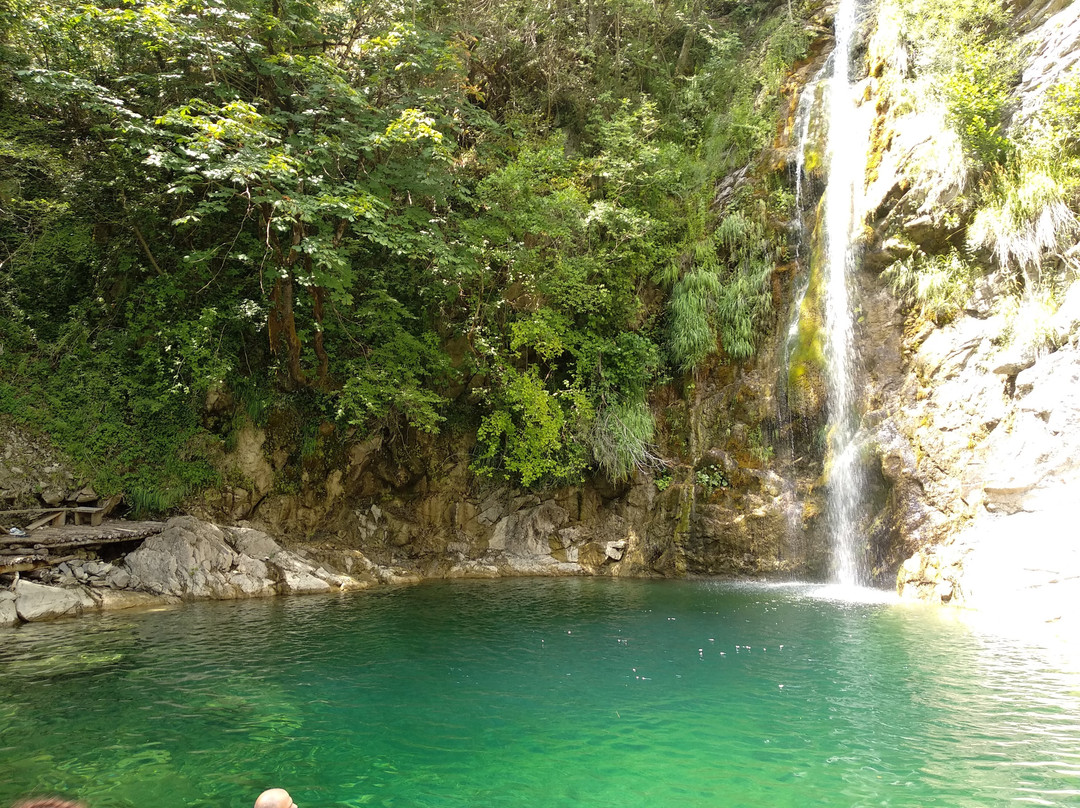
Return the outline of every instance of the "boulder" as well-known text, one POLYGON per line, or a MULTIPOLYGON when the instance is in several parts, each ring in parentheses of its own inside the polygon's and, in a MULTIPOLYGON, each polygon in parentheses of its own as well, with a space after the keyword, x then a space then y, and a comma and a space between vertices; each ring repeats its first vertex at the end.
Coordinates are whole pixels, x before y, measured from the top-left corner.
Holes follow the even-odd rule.
POLYGON ((265 533, 249 528, 223 528, 188 517, 177 517, 168 522, 161 534, 149 538, 126 559, 123 569, 130 575, 129 587, 161 595, 168 595, 186 599, 225 599, 273 595, 279 593, 310 593, 360 588, 361 582, 300 558, 297 554, 284 549, 265 533))
POLYGON ((19 618, 15 603, 16 596, 13 592, 5 590, 0 592, 0 627, 7 627, 15 625, 19 623, 19 618))
POLYGON ((99 498, 98 495, 92 486, 86 486, 73 495, 72 497, 77 504, 82 505, 90 503, 96 503, 99 498))
POLYGON ((123 568, 113 567, 108 573, 105 579, 109 586, 115 589, 126 589, 129 585, 131 581, 131 576, 128 570, 123 568))
POLYGON ((112 565, 106 562, 100 561, 90 561, 85 566, 87 574, 93 577, 104 577, 113 569, 112 565))
POLYGON ((331 584, 309 572, 304 571, 284 570, 282 582, 284 591, 290 594, 305 594, 325 592, 331 591, 331 584))
POLYGON ((281 546, 265 533, 251 528, 229 528, 227 533, 229 542, 238 553, 251 558, 266 561, 283 550, 281 546))
POLYGON ((80 613, 83 607, 84 601, 73 589, 53 587, 37 584, 24 580, 18 580, 15 585, 15 605, 18 617, 27 622, 47 620, 80 613))
POLYGON ((605 548, 605 554, 606 558, 614 561, 618 561, 622 559, 627 546, 627 541, 623 539, 608 542, 605 548))
POLYGON ((63 503, 65 495, 64 491, 54 488, 50 488, 43 491, 40 495, 43 503, 48 506, 53 507, 59 506, 63 503))
POLYGON ((158 594, 172 595, 187 599, 217 598, 226 599, 248 593, 229 577, 238 560, 238 553, 227 543, 225 532, 217 526, 197 520, 193 517, 177 517, 170 520, 160 534, 150 537, 135 551, 126 557, 125 566, 131 576, 130 585, 134 588, 158 594))

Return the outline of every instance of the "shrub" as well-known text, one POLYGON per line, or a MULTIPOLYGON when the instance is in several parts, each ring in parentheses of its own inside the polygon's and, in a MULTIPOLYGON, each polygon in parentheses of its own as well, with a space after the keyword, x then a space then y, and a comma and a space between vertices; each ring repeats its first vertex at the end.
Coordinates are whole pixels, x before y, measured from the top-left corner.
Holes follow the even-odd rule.
POLYGON ((568 385, 562 392, 552 394, 546 387, 534 366, 523 373, 504 366, 499 386, 493 395, 492 411, 482 419, 477 435, 477 453, 472 467, 475 472, 485 476, 512 480, 526 487, 545 484, 562 484, 580 481, 588 462, 586 446, 576 430, 592 421, 592 407, 584 393, 568 385))
POLYGON ((636 402, 607 407, 597 413, 589 435, 589 442, 596 465, 610 480, 619 481, 627 479, 636 471, 645 471, 656 464, 658 460, 651 447, 655 429, 655 421, 647 403, 643 400, 636 402))
POLYGON ((972 293, 973 270, 969 262, 955 249, 946 254, 929 256, 920 252, 893 264, 882 273, 889 283, 894 294, 907 305, 915 308, 924 316, 942 325, 957 315, 972 293))
POLYGON ((1070 208, 1066 183, 1060 174, 1060 168, 1046 163, 1022 157, 1012 161, 1008 167, 996 169, 984 187, 985 204, 975 215, 968 229, 968 239, 970 247, 991 249, 1000 266, 1018 268, 1029 282, 1039 283, 1039 268, 1047 255, 1064 250, 1080 233, 1080 222, 1070 208))
POLYGON ((695 268, 676 282, 668 303, 668 325, 667 346, 671 363, 683 371, 690 371, 716 350, 716 336, 711 323, 710 312, 721 292, 719 280, 715 274, 704 268, 695 268))

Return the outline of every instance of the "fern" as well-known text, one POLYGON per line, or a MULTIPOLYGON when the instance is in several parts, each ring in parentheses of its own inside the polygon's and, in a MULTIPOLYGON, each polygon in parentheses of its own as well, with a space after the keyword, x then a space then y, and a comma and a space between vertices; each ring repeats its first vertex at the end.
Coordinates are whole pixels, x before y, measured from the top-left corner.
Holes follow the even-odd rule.
POLYGON ((1038 271, 1046 257, 1062 252, 1080 236, 1080 221, 1070 208, 1066 180, 1052 164, 1022 158, 1015 161, 1006 169, 996 169, 984 192, 990 203, 977 212, 968 230, 968 239, 970 247, 990 249, 1001 267, 1016 267, 1030 279, 1037 280, 1038 271))

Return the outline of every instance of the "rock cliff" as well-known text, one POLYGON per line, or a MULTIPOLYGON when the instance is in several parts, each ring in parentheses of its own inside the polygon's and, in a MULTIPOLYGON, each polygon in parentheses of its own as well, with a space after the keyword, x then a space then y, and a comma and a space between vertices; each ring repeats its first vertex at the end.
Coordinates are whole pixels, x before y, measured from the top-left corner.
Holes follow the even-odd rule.
MULTIPOLYGON (((901 596, 1026 615, 1029 622, 1072 620, 1068 604, 1080 596, 1080 560, 1072 540, 1070 512, 1080 497, 1078 380, 1080 376, 1080 294, 1075 239, 1043 246, 1032 265, 980 248, 971 173, 955 131, 940 105, 912 102, 909 90, 918 75, 900 38, 881 27, 869 44, 865 97, 876 109, 865 216, 868 228, 862 282, 867 315, 862 344, 898 346, 900 351, 867 377, 865 430, 888 488, 888 500, 878 514, 898 553, 906 554, 896 584, 901 596), (970 286, 953 314, 943 317, 909 300, 900 307, 887 289, 888 270, 913 256, 935 260, 958 255, 973 268, 970 286)), ((1011 8, 1013 27, 1022 34, 1020 82, 1010 90, 1010 137, 1026 149, 1028 127, 1055 84, 1073 79, 1080 50, 1080 5, 1057 2, 1019 4, 1011 8)))
MULTIPOLYGON (((812 266, 817 201, 821 195, 821 122, 808 122, 809 145, 797 143, 798 98, 828 57, 828 35, 820 35, 790 84, 791 114, 761 163, 734 173, 717 188, 718 209, 746 182, 790 178, 797 163, 805 168, 807 222, 792 235, 792 256, 772 276, 776 315, 772 337, 751 364, 712 362, 694 377, 674 381, 651 400, 658 424, 657 453, 664 462, 620 485, 595 478, 578 487, 526 492, 477 478, 470 469, 471 436, 379 433, 363 441, 329 423, 320 426, 319 452, 304 454, 280 428, 247 424, 235 432, 232 449, 215 458, 228 484, 188 504, 191 512, 211 522, 251 524, 254 528, 218 528, 183 518, 103 575, 129 576, 119 587, 96 587, 77 581, 46 605, 38 585, 27 580, 0 594, 0 623, 109 607, 132 588, 159 598, 243 597, 282 592, 325 591, 433 576, 707 574, 823 578, 830 567, 821 495, 828 482, 820 355, 820 308, 812 266), (268 536, 289 537, 287 550, 268 536), (788 305, 801 314, 793 327, 788 305)), ((881 0, 858 43, 863 110, 871 133, 860 209, 862 260, 856 279, 864 476, 868 491, 862 533, 874 580, 912 599, 1023 610, 1040 620, 1069 621, 1065 605, 1080 595, 1080 558, 1070 532, 1070 510, 1080 499, 1080 266, 1075 240, 1046 247, 1039 256, 1039 275, 974 239, 977 179, 956 126, 913 54, 897 0, 881 0), (921 267, 950 279, 937 299, 912 297, 910 275, 921 267)), ((1055 0, 1009 6, 1011 24, 1024 40, 1018 81, 1007 90, 1010 134, 1030 125, 1056 86, 1075 75, 1080 53, 1080 5, 1055 0)), ((211 390, 206 417, 224 419, 227 398, 211 390)), ((30 488, 1 474, 0 484, 24 499, 35 496, 30 488)), ((71 474, 59 471, 58 488, 72 488, 71 474)), ((23 462, 12 448, 8 466, 23 462)))

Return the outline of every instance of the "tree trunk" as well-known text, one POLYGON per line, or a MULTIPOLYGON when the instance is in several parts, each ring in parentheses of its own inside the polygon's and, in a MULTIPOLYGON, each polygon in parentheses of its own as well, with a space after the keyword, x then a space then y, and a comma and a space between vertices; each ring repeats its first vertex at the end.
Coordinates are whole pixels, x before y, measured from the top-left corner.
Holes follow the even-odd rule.
POLYGON ((324 344, 323 319, 323 312, 325 292, 323 288, 313 284, 310 289, 313 300, 313 315, 315 327, 313 345, 318 361, 318 384, 321 389, 329 389, 329 376, 328 372, 329 360, 324 344))
POLYGON ((271 353, 275 355, 285 354, 286 364, 290 386, 297 387, 306 385, 307 381, 300 363, 301 344, 297 334, 293 307, 294 293, 292 271, 287 271, 277 278, 271 296, 271 310, 268 322, 271 353))
POLYGON ((690 71, 690 57, 692 48, 696 34, 696 29, 700 15, 700 2, 694 2, 692 9, 690 22, 685 33, 676 66, 676 75, 688 75, 690 71))

